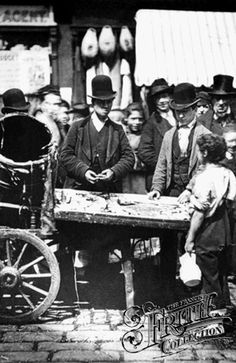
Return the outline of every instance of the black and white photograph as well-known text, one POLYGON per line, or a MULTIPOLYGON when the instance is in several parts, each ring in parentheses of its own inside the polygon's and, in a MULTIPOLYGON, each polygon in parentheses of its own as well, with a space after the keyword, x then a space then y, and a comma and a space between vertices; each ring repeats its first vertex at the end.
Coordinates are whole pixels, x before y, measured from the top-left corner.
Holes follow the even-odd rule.
POLYGON ((70 0, 65 2, 53 0, 11 0, 0 4, 0 363, 95 362, 159 363, 178 362, 236 362, 236 1, 230 0, 221 2, 209 0, 70 0))

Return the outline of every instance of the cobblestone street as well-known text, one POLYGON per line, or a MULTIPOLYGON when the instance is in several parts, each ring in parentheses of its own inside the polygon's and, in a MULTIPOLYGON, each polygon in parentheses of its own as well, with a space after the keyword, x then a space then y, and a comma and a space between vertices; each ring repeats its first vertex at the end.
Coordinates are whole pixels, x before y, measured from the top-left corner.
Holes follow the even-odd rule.
MULTIPOLYGON (((129 362, 170 362, 181 361, 186 362, 193 361, 218 363, 223 362, 236 362, 236 324, 234 323, 233 328, 228 335, 230 338, 230 343, 228 347, 223 344, 216 344, 213 339, 205 343, 188 345, 185 349, 178 353, 164 356, 156 345, 136 354, 126 352, 122 345, 121 340, 123 336, 129 329, 123 322, 123 310, 102 309, 81 309, 80 314, 73 306, 65 306, 59 307, 55 303, 37 323, 19 326, 13 325, 0 325, 0 363, 21 362, 129 362)), ((236 286, 230 283, 230 287, 232 303, 236 306, 236 286)))

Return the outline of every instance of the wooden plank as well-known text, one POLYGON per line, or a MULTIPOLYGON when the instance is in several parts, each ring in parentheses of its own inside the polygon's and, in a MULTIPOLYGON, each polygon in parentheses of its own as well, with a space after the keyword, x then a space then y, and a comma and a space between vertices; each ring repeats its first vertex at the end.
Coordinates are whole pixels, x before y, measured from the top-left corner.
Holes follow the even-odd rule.
POLYGON ((183 220, 184 221, 176 220, 164 220, 166 219, 161 220, 153 218, 154 219, 150 219, 143 217, 142 218, 129 216, 124 217, 108 215, 96 214, 93 215, 91 214, 74 211, 57 211, 55 215, 55 220, 70 221, 74 221, 80 223, 86 223, 111 225, 115 225, 135 227, 153 228, 160 229, 166 229, 187 230, 189 226, 189 221, 183 220))
POLYGON ((67 190, 57 189, 56 196, 55 219, 65 221, 76 221, 80 223, 98 223, 107 225, 111 225, 152 228, 163 229, 169 229, 188 230, 190 217, 185 206, 180 205, 177 201, 177 198, 169 197, 163 197, 156 201, 152 201, 148 199, 147 195, 127 194, 114 194, 106 195, 99 193, 92 193, 84 191, 67 190))

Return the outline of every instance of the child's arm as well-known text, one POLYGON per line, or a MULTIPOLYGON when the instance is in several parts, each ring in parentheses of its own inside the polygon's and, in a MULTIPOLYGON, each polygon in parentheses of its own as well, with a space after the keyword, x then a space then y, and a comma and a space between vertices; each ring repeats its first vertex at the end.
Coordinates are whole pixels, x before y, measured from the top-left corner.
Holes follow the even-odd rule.
POLYGON ((194 174, 194 175, 189 182, 184 191, 180 194, 178 198, 178 202, 182 204, 188 202, 189 202, 193 187, 194 187, 196 176, 196 174, 194 174))
POLYGON ((190 226, 186 240, 185 247, 186 252, 190 252, 189 253, 193 252, 194 248, 194 241, 197 233, 199 229, 203 222, 204 218, 204 213, 203 211, 195 210, 193 214, 191 219, 190 226))

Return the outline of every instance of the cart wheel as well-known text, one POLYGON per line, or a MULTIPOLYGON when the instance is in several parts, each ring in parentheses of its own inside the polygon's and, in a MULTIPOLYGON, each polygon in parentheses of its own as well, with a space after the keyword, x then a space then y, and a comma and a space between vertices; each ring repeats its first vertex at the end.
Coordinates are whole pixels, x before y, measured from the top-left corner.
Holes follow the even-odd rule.
POLYGON ((39 238, 29 232, 23 230, 13 229, 0 229, 0 322, 7 323, 20 323, 35 320, 49 308, 56 298, 60 284, 60 273, 57 259, 48 246, 39 238))

